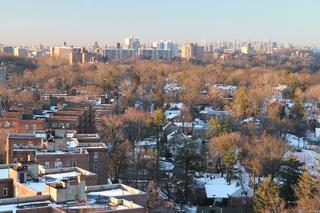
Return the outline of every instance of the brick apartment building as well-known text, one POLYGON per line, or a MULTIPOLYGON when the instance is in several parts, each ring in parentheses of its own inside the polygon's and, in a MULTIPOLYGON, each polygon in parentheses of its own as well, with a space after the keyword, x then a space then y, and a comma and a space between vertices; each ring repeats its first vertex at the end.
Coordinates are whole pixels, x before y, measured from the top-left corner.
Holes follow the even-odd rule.
POLYGON ((37 137, 33 134, 21 133, 17 133, 15 134, 9 134, 7 137, 5 149, 5 161, 7 164, 26 161, 35 161, 36 155, 36 150, 46 149, 45 148, 44 139, 40 137, 37 137))
POLYGON ((9 111, 7 112, 3 112, 3 116, 1 117, 0 118, 0 162, 4 162, 5 160, 5 155, 6 139, 8 134, 13 133, 32 133, 37 130, 43 130, 46 123, 42 120, 37 120, 27 119, 23 118, 23 116, 24 112, 20 111, 9 111))
POLYGON ((0 179, 0 199, 7 198, 12 198, 14 196, 13 187, 13 179, 9 178, 4 178, 6 179, 0 179))
POLYGON ((94 103, 87 102, 83 103, 84 102, 80 103, 68 103, 67 106, 62 110, 73 111, 83 111, 84 120, 83 120, 85 125, 84 128, 86 130, 82 133, 94 133, 96 132, 95 121, 95 108, 93 104, 94 103))
POLYGON ((47 122, 46 127, 50 129, 57 129, 76 130, 78 134, 79 133, 93 133, 96 131, 95 124, 95 110, 92 104, 87 103, 81 104, 76 104, 70 103, 62 109, 57 111, 51 116, 47 119, 47 122))
POLYGON ((89 168, 89 153, 84 149, 80 149, 73 152, 53 151, 55 152, 40 151, 36 152, 36 160, 39 164, 44 166, 46 168, 52 168, 73 167, 79 167, 90 171, 89 168))
POLYGON ((78 146, 80 148, 85 148, 89 155, 89 168, 88 170, 92 172, 97 173, 97 178, 98 184, 105 184, 108 177, 108 172, 107 163, 108 159, 107 157, 108 153, 108 149, 105 144, 100 141, 100 137, 99 137, 95 134, 77 134, 73 137, 75 137, 79 143, 78 146))

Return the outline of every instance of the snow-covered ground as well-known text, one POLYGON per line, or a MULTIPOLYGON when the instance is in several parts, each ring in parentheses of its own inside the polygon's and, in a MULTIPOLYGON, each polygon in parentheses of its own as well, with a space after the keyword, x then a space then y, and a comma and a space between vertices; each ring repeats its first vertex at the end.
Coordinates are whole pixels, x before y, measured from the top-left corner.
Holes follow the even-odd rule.
POLYGON ((301 162, 304 162, 306 167, 307 167, 312 174, 317 175, 317 172, 320 168, 319 161, 320 163, 320 154, 314 151, 310 150, 303 149, 300 151, 294 151, 296 152, 291 151, 287 152, 284 157, 294 157, 301 162))
POLYGON ((297 136, 290 134, 286 134, 285 139, 288 143, 289 145, 294 147, 297 148, 306 148, 308 147, 308 143, 304 138, 300 138, 297 136))
POLYGON ((171 163, 166 161, 160 161, 160 170, 169 171, 174 169, 174 164, 171 163))

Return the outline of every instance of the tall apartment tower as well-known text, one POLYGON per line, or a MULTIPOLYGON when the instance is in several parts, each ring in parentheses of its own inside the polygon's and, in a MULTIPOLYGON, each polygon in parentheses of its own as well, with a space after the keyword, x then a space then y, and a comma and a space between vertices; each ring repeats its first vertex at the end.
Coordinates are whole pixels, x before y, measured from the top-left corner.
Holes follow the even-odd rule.
POLYGON ((125 48, 128 49, 139 49, 140 47, 140 43, 139 39, 132 36, 131 36, 125 39, 125 48))
POLYGON ((183 45, 182 43, 181 52, 181 57, 186 59, 189 60, 195 57, 195 45, 192 43, 184 43, 183 45))

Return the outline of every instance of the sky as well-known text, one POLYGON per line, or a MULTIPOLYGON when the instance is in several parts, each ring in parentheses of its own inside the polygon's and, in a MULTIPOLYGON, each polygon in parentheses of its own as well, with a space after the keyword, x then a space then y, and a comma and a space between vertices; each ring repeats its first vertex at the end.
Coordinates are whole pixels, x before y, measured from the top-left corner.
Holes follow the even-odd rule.
POLYGON ((258 41, 274 40, 283 43, 287 42, 296 44, 320 46, 320 0, 315 0, 0 0, 0 43, 14 45, 49 44, 62 44, 65 40, 68 44, 81 45, 89 45, 97 41, 101 44, 123 42, 125 38, 131 35, 139 38, 143 42, 150 42, 158 40, 172 40, 178 42, 187 41, 191 42, 204 40, 209 42, 222 40, 231 41, 237 40, 258 41))

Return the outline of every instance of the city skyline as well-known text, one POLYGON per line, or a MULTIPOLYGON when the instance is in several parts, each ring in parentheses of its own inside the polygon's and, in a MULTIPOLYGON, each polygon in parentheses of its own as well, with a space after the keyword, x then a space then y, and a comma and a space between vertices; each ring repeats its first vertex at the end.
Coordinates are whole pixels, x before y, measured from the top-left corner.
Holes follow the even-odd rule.
POLYGON ((204 0, 200 3, 191 1, 150 1, 142 0, 138 2, 128 0, 91 2, 86 0, 70 0, 66 2, 59 0, 53 2, 36 0, 24 1, 13 0, 2 2, 3 8, 9 8, 1 11, 0 18, 7 21, 3 22, 0 39, 0 43, 17 45, 46 44, 61 44, 66 40, 69 44, 80 45, 88 45, 96 41, 102 44, 108 43, 121 42, 129 35, 133 35, 147 43, 158 40, 172 40, 178 42, 188 41, 237 40, 247 40, 264 41, 268 39, 278 41, 282 43, 292 43, 302 45, 313 45, 320 46, 320 30, 316 28, 320 15, 317 10, 320 6, 320 2, 310 0, 306 2, 285 0, 280 2, 275 0, 267 1, 216 1, 204 0))

